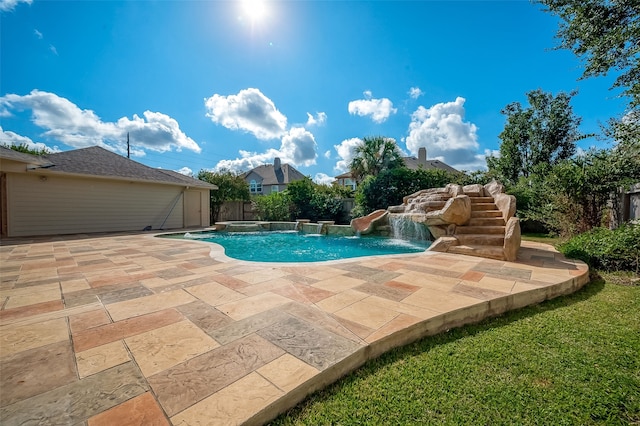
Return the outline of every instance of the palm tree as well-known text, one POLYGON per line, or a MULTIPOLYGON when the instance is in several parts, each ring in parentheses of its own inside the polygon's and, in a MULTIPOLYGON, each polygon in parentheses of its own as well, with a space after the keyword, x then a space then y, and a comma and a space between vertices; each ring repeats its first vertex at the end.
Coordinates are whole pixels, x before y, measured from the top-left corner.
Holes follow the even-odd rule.
POLYGON ((369 175, 375 176, 384 170, 402 167, 404 164, 401 153, 394 139, 380 136, 373 137, 363 137, 363 143, 355 148, 354 157, 349 165, 352 176, 359 182, 365 177, 369 175))

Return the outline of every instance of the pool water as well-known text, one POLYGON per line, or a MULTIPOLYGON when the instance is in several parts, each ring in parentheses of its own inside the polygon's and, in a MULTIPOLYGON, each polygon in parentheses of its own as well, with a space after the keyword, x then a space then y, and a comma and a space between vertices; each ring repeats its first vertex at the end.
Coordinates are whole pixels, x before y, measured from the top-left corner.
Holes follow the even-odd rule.
POLYGON ((378 255, 413 253, 424 252, 430 245, 430 241, 409 241, 380 237, 356 237, 330 236, 314 234, 305 234, 295 231, 267 231, 265 232, 223 232, 187 233, 181 238, 188 239, 194 239, 218 244, 224 247, 226 256, 237 259, 250 261, 273 262, 315 262, 378 255))

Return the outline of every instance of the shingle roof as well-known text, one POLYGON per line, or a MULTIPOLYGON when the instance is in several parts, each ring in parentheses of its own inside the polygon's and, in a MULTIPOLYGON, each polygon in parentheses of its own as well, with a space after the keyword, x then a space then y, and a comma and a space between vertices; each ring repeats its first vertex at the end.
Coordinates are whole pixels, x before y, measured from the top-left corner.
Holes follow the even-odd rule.
POLYGON ((46 167, 46 173, 58 173, 131 180, 185 186, 184 185, 203 188, 217 189, 217 186, 171 171, 152 168, 114 153, 100 147, 92 147, 50 154, 42 157, 29 156, 45 160, 47 165, 39 167, 46 167))
POLYGON ((280 168, 276 170, 273 164, 266 164, 257 167, 243 174, 242 177, 245 178, 252 173, 258 174, 262 179, 262 185, 288 184, 294 181, 301 180, 305 178, 303 174, 288 164, 282 164, 280 168))
MULTIPOLYGON (((432 169, 438 169, 443 170, 454 173, 459 173, 459 171, 445 163, 438 160, 426 160, 426 163, 422 164, 422 166, 425 170, 432 169)), ((410 169, 415 170, 419 169, 421 165, 419 159, 415 157, 409 156, 411 157, 402 157, 406 167, 410 169)))
POLYGON ((43 167, 47 167, 53 165, 48 161, 41 157, 25 153, 19 152, 1 145, 0 146, 0 159, 5 159, 24 163, 36 166, 43 167))

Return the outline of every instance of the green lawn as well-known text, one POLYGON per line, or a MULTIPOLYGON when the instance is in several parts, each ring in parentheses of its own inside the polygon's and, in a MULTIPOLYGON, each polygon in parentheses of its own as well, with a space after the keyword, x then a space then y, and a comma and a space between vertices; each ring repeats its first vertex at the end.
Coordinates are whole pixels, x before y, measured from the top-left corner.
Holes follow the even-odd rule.
POLYGON ((640 424, 640 286, 618 285, 609 281, 621 281, 616 274, 596 278, 579 292, 432 337, 392 351, 369 363, 328 388, 313 395, 297 407, 274 421, 276 425, 306 424, 474 424, 489 425, 500 424, 573 425, 596 424, 640 424))

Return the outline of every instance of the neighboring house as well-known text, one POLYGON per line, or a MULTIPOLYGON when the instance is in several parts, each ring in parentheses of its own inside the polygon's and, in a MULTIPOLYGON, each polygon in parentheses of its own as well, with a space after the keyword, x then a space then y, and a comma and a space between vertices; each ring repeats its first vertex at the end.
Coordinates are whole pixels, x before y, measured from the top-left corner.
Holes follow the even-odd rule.
POLYGON ((617 196, 618 197, 617 204, 617 209, 613 210, 611 216, 612 221, 611 226, 616 229, 622 223, 631 221, 634 222, 640 222, 640 183, 637 183, 619 192, 617 196))
POLYGON ((99 147, 93 147, 39 156, 35 156, 14 151, 5 147, 0 147, 0 208, 1 236, 6 237, 126 231, 141 231, 145 229, 168 229, 209 226, 210 190, 218 188, 214 185, 170 171, 149 167, 99 147))
MULTIPOLYGON (((421 168, 426 170, 433 169, 438 169, 453 173, 460 173, 459 171, 443 162, 436 160, 427 160, 427 152, 425 147, 420 147, 418 153, 418 158, 411 156, 402 158, 406 167, 413 170, 417 170, 421 168)), ((352 190, 356 190, 357 183, 350 172, 347 172, 335 177, 334 184, 351 188, 352 190)))
POLYGON ((275 157, 273 164, 267 164, 259 166, 243 174, 242 176, 249 186, 251 195, 267 195, 271 193, 284 191, 291 182, 304 179, 304 175, 289 164, 282 164, 280 158, 275 157))

